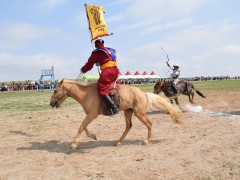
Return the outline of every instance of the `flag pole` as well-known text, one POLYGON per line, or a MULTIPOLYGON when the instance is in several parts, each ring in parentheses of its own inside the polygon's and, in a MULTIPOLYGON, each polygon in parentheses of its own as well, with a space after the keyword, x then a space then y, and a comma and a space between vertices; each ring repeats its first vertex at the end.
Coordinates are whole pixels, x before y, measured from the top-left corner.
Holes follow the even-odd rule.
MULTIPOLYGON (((90 43, 91 41, 92 49, 94 50, 92 39, 91 36, 92 38, 91 34, 92 36, 90 28, 90 24, 88 15, 86 7, 88 5, 86 3, 84 4, 87 17, 88 21, 89 29, 88 27, 89 31, 89 36, 91 40, 90 43)), ((100 76, 100 69, 98 65, 97 68, 99 74, 100 76)))

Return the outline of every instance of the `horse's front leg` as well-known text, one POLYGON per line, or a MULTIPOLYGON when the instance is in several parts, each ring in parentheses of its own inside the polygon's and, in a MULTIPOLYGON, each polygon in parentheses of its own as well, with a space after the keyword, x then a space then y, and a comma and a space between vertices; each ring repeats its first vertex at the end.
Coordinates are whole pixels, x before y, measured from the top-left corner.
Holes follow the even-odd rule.
MULTIPOLYGON (((74 140, 71 146, 72 149, 75 149, 77 146, 78 142, 80 138, 81 133, 85 130, 86 130, 86 128, 92 121, 92 120, 96 118, 98 116, 95 116, 87 115, 79 128, 77 135, 74 140)), ((88 133, 88 130, 87 131, 88 133)))

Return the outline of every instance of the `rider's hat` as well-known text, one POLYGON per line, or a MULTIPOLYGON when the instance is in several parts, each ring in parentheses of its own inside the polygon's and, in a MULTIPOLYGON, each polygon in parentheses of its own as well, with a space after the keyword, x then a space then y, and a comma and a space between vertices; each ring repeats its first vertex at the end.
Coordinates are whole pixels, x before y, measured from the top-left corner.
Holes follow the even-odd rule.
POLYGON ((98 38, 95 42, 95 45, 100 44, 104 44, 104 40, 99 38, 99 40, 98 38))
POLYGON ((173 67, 179 67, 179 65, 178 64, 174 64, 173 67))

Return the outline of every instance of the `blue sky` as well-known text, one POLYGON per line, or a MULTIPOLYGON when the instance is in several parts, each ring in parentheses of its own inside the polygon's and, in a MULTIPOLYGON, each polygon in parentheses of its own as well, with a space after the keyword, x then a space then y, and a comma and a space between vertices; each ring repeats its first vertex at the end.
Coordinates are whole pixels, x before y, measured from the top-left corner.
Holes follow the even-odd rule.
MULTIPOLYGON (((53 65, 55 68, 55 79, 67 78, 74 79, 78 76, 79 70, 85 63, 93 50, 88 29, 88 24, 85 10, 84 3, 103 6, 105 11, 105 19, 109 33, 113 32, 113 36, 103 37, 105 45, 116 49, 118 53, 118 65, 120 70, 124 75, 128 70, 133 74, 138 70, 142 75, 143 71, 149 72, 154 71, 161 77, 166 77, 169 70, 165 63, 167 58, 161 49, 162 46, 168 54, 170 59, 170 64, 176 63, 180 65, 181 77, 208 76, 218 76, 223 75, 236 76, 240 76, 240 14, 239 10, 240 4, 239 0, 147 0, 103 0, 99 1, 63 0, 0 0, 0 81, 39 80, 42 69, 49 69, 53 65)), ((88 74, 97 74, 98 70, 95 66, 88 74)))

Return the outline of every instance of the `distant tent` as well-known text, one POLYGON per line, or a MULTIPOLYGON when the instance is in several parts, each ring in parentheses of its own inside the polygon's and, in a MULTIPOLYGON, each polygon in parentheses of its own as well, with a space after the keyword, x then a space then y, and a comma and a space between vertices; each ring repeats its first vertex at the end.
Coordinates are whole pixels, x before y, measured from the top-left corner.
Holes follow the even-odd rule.
POLYGON ((137 70, 134 75, 140 75, 140 74, 137 70))
POLYGON ((144 77, 138 72, 140 71, 136 71, 134 75, 137 79, 144 79, 144 77))
POLYGON ((124 75, 128 78, 126 79, 135 79, 137 77, 134 77, 128 70, 127 73, 124 75))
POLYGON ((144 78, 150 78, 150 77, 145 70, 142 75, 144 78))
POLYGON ((150 74, 150 78, 152 78, 154 79, 161 78, 157 75, 156 74, 153 70, 150 74))
POLYGON ((157 74, 153 71, 149 74, 151 75, 155 75, 157 74))
POLYGON ((118 79, 127 79, 127 77, 123 75, 122 74, 119 70, 118 77, 118 79))
POLYGON ((125 75, 132 75, 128 70, 125 75))

